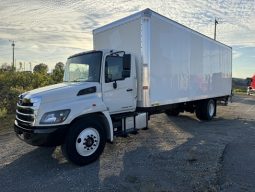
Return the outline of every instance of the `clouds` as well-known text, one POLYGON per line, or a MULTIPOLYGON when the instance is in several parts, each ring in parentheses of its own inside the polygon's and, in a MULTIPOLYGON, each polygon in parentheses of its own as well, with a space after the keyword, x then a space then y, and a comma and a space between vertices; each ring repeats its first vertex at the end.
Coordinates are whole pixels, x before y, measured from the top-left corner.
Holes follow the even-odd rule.
MULTIPOLYGON (((140 0, 133 1, 121 0, 85 0, 81 1, 73 0, 14 0, 10 1, 2 1, 0 5, 0 63, 4 61, 10 62, 11 48, 8 39, 16 40, 16 59, 34 63, 42 61, 52 66, 59 61, 63 61, 70 55, 80 51, 92 49, 92 35, 91 31, 96 28, 146 8, 150 8, 157 12, 204 34, 213 38, 214 28, 214 20, 216 17, 219 21, 217 28, 217 39, 220 41, 236 48, 239 46, 254 47, 255 41, 255 0, 244 0, 240 1, 234 0, 218 0, 212 1, 198 0, 194 1, 178 0, 146 0, 148 1, 140 0)), ((241 58, 241 50, 235 50, 234 55, 234 60, 238 54, 241 58)))

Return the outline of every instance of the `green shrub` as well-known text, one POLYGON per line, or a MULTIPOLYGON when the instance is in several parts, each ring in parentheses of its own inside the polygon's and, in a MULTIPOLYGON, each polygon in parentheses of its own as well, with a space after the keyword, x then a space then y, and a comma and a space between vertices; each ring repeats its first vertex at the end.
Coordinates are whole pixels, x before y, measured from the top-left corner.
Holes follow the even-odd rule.
POLYGON ((0 119, 6 117, 7 113, 7 109, 5 108, 0 108, 0 119))
POLYGON ((46 73, 42 73, 36 72, 37 73, 26 72, 4 71, 0 71, 0 104, 1 114, 5 114, 6 113, 10 114, 15 112, 16 108, 16 104, 18 100, 18 95, 27 91, 37 88, 49 85, 60 82, 61 81, 60 76, 59 74, 55 75, 57 73, 55 73, 51 75, 46 73))
POLYGON ((245 88, 236 88, 232 91, 235 93, 246 93, 247 91, 247 89, 245 88))

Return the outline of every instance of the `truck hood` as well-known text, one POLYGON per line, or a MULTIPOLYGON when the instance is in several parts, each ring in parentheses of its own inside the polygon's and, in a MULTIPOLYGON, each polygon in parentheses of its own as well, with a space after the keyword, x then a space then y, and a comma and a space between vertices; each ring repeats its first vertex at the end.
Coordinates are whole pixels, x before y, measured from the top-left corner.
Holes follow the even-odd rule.
POLYGON ((40 97, 41 99, 41 103, 46 103, 63 100, 71 100, 75 99, 79 91, 84 89, 92 87, 96 87, 97 93, 100 89, 100 85, 99 83, 91 82, 63 82, 65 83, 61 83, 44 87, 32 90, 23 94, 25 98, 33 98, 40 97))

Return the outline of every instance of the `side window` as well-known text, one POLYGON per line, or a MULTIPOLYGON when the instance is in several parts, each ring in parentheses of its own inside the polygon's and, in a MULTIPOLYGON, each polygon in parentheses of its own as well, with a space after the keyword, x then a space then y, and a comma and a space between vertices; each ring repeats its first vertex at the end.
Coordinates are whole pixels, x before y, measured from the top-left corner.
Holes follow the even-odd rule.
POLYGON ((105 66, 105 81, 106 83, 115 81, 119 80, 123 80, 126 78, 130 77, 130 60, 128 61, 124 55, 124 57, 116 56, 108 56, 106 57, 105 66))

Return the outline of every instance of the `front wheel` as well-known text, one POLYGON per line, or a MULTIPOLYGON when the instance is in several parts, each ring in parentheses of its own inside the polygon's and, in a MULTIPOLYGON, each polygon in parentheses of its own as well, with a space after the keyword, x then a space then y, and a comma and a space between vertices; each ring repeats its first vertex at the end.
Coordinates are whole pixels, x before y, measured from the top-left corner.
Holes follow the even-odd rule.
POLYGON ((69 160, 73 163, 79 165, 85 165, 90 163, 96 160, 100 156, 104 149, 106 141, 106 136, 103 125, 95 118, 83 118, 74 123, 70 128, 68 133, 66 139, 65 143, 62 145, 62 149, 63 153, 67 158, 69 160))

